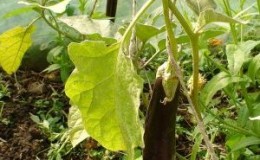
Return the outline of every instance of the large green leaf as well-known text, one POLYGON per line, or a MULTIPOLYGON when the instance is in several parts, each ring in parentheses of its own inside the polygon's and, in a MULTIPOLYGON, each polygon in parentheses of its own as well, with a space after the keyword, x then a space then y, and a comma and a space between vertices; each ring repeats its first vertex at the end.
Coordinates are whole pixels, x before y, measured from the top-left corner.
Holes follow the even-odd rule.
POLYGON ((240 21, 232 18, 233 17, 229 17, 223 14, 216 12, 212 9, 208 9, 200 13, 198 20, 198 24, 197 29, 201 29, 202 28, 206 25, 212 22, 218 22, 235 23, 240 23, 244 24, 245 22, 240 21))
POLYGON ((229 85, 229 84, 238 82, 245 81, 245 78, 238 77, 232 76, 224 72, 222 72, 212 78, 206 85, 203 89, 200 96, 203 103, 206 107, 208 105, 212 98, 217 92, 218 91, 224 88, 229 85))
POLYGON ((161 30, 153 26, 143 24, 139 23, 137 23, 136 26, 136 34, 138 38, 144 42, 145 42, 152 37, 162 32, 161 30))
POLYGON ((254 84, 256 83, 256 77, 260 75, 256 73, 258 73, 259 72, 260 68, 260 62, 259 64, 260 60, 260 54, 256 56, 255 56, 250 63, 248 69, 248 75, 251 79, 254 84))
POLYGON ((81 114, 77 106, 71 106, 69 111, 68 120, 68 127, 70 128, 70 132, 69 134, 70 140, 74 148, 76 146, 85 139, 89 136, 84 127, 81 114))
POLYGON ((203 11, 209 9, 216 9, 216 7, 217 7, 215 2, 213 1, 215 0, 198 0, 200 1, 196 0, 186 0, 187 3, 190 8, 197 14, 198 14, 203 11))
POLYGON ((260 138, 255 137, 251 136, 252 137, 245 137, 241 138, 238 142, 237 140, 234 146, 233 145, 232 151, 236 151, 240 149, 242 149, 251 145, 256 145, 260 144, 260 138))
POLYGON ((248 40, 250 41, 243 42, 238 45, 231 44, 227 45, 226 49, 226 53, 228 62, 228 67, 231 73, 236 75, 237 74, 238 74, 241 69, 242 66, 245 61, 247 61, 250 56, 250 53, 253 48, 257 45, 260 44, 260 41, 256 41, 248 40))
POLYGON ((80 33, 86 35, 97 33, 105 37, 114 37, 114 36, 116 32, 115 25, 114 25, 109 21, 111 20, 99 20, 91 19, 87 16, 81 15, 82 16, 77 16, 63 17, 59 18, 59 22, 60 21, 71 27, 76 30, 80 33))
POLYGON ((142 145, 142 132, 140 123, 138 117, 138 107, 140 102, 139 98, 142 90, 142 80, 136 73, 130 60, 125 57, 119 50, 119 44, 115 44, 107 47, 104 42, 98 41, 86 41, 88 42, 76 43, 71 43, 68 48, 69 54, 71 59, 76 66, 76 70, 72 73, 67 82, 65 88, 65 92, 70 98, 73 104, 77 105, 80 109, 85 127, 88 133, 102 145, 107 148, 114 151, 121 150, 129 150, 142 145))
POLYGON ((252 114, 249 118, 252 123, 252 124, 251 128, 253 132, 255 132, 258 136, 259 134, 259 139, 260 137, 260 106, 259 102, 256 102, 256 104, 254 104, 254 106, 252 114))
POLYGON ((15 73, 21 63, 21 61, 24 55, 27 50, 31 45, 32 44, 31 35, 34 30, 34 28, 32 25, 28 27, 16 27, 9 30, 0 35, 0 64, 5 71, 9 74, 15 73))

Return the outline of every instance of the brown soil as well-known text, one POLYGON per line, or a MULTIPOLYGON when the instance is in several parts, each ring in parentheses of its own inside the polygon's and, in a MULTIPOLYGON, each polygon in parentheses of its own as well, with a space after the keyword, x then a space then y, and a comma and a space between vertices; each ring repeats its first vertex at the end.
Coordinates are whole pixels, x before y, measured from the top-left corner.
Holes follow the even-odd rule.
POLYGON ((30 118, 29 113, 34 113, 35 109, 31 106, 25 106, 13 103, 7 103, 4 107, 4 111, 2 117, 4 117, 6 120, 5 124, 1 122, 0 125, 0 136, 2 140, 0 143, 0 160, 30 160, 38 158, 42 159, 46 159, 46 152, 43 151, 49 147, 49 143, 46 137, 42 134, 40 129, 38 129, 37 125, 30 118))
MULTIPOLYGON (((37 115, 39 111, 42 112, 49 112, 51 105, 50 103, 50 107, 42 108, 37 107, 34 102, 41 99, 48 100, 53 98, 53 92, 64 95, 63 90, 63 84, 59 80, 56 75, 44 75, 32 72, 17 72, 17 79, 18 83, 15 82, 14 76, 8 76, 2 71, 0 71, 0 87, 7 87, 9 92, 4 95, 0 93, 0 111, 3 109, 0 113, 0 160, 31 160, 38 159, 43 160, 48 159, 47 155, 51 143, 48 139, 48 137, 39 126, 39 125, 32 121, 30 114, 37 115)), ((81 146, 74 149, 67 155, 61 158, 64 159, 76 160, 85 159, 84 147, 81 146)), ((69 104, 66 96, 60 96, 59 98, 65 105, 62 112, 68 113, 69 104)))

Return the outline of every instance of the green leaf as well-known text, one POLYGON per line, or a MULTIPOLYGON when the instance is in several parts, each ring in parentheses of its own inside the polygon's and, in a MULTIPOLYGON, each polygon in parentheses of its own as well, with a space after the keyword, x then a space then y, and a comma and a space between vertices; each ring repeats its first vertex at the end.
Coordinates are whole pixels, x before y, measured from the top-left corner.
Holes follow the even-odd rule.
POLYGON ((241 69, 241 68, 245 61, 247 61, 250 56, 250 53, 253 48, 257 45, 260 44, 260 41, 256 41, 248 40, 250 41, 243 42, 238 45, 231 44, 227 45, 226 49, 226 53, 228 62, 228 67, 231 73, 235 75, 238 74, 241 69))
POLYGON ((30 117, 32 121, 38 124, 42 123, 41 122, 39 117, 35 115, 34 115, 31 113, 30 112, 30 117))
POLYGON ((71 27, 76 30, 80 33, 84 35, 88 35, 90 34, 97 33, 104 37, 113 37, 116 32, 115 26, 111 23, 110 24, 110 20, 94 20, 89 18, 89 17, 80 15, 82 16, 75 16, 65 17, 59 18, 59 22, 60 21, 71 27))
POLYGON ((47 68, 42 71, 43 72, 48 72, 49 73, 53 71, 57 70, 61 68, 60 64, 51 64, 51 65, 47 67, 47 68))
POLYGON ((209 9, 207 10, 206 10, 200 13, 198 20, 198 24, 197 28, 200 29, 204 27, 206 25, 212 22, 220 22, 235 23, 239 23, 243 24, 246 23, 238 20, 236 20, 231 17, 229 17, 223 14, 215 12, 213 9, 209 9))
POLYGON ((237 124, 239 124, 239 126, 243 128, 247 127, 248 128, 247 124, 248 125, 249 114, 248 107, 244 106, 240 108, 238 114, 236 122, 237 120, 237 124))
POLYGON ((56 60, 58 56, 64 51, 64 47, 62 46, 57 46, 53 48, 49 51, 49 52, 47 56, 47 60, 50 64, 51 63, 55 62, 55 58, 56 60))
POLYGON ((250 115, 249 119, 252 124, 251 128, 253 132, 254 132, 258 135, 260 135, 260 106, 259 102, 257 102, 254 104, 254 108, 252 112, 252 115, 250 115))
POLYGON ((71 142, 73 146, 74 147, 75 147, 81 142, 85 139, 89 137, 89 136, 84 127, 81 114, 77 106, 71 106, 69 111, 68 120, 68 126, 70 129, 69 137, 71 142))
POLYGON ((245 81, 245 78, 238 77, 234 76, 232 76, 224 72, 222 72, 212 78, 206 85, 203 89, 200 96, 202 101, 205 106, 207 106, 212 99, 212 98, 217 92, 218 91, 224 88, 230 84, 233 83, 242 82, 240 81, 245 81))
POLYGON ((15 73, 21 63, 21 61, 25 53, 32 43, 31 35, 34 30, 34 26, 30 25, 32 26, 26 27, 16 27, 9 30, 0 35, 0 64, 5 71, 9 74, 15 73))
POLYGON ((82 115, 84 125, 88 133, 102 145, 108 149, 115 151, 122 150, 133 150, 134 147, 142 145, 142 132, 140 123, 138 117, 138 109, 140 102, 140 94, 142 90, 142 80, 136 73, 130 60, 126 58, 122 52, 119 52, 119 44, 115 44, 110 46, 106 46, 105 42, 97 41, 86 41, 88 42, 76 43, 71 43, 68 48, 69 55, 76 67, 76 69, 69 78, 65 86, 65 92, 70 98, 73 104, 78 106, 82 115))
POLYGON ((62 1, 53 5, 49 6, 43 6, 38 3, 32 3, 25 1, 20 1, 17 3, 22 4, 34 7, 38 7, 51 10, 52 12, 57 13, 62 13, 66 10, 66 6, 70 3, 71 0, 66 0, 62 1))
POLYGON ((190 160, 196 160, 197 155, 199 151, 201 143, 202 143, 202 139, 203 139, 201 135, 200 134, 196 136, 195 139, 195 143, 192 148, 192 151, 190 160))
POLYGON ((240 149, 242 149, 249 146, 253 145, 257 145, 260 144, 260 138, 255 137, 251 136, 252 137, 245 137, 241 138, 238 142, 237 140, 236 142, 232 149, 231 150, 232 152, 236 151, 240 149))
POLYGON ((200 1, 196 0, 186 0, 187 3, 190 8, 197 14, 198 14, 203 11, 209 9, 215 9, 217 7, 215 2, 213 1, 215 0, 198 0, 200 1))
POLYGON ((233 149, 237 143, 241 141, 241 139, 245 138, 245 135, 240 134, 236 133, 237 134, 233 134, 229 137, 228 138, 226 142, 226 146, 231 149, 233 149))
POLYGON ((256 56, 255 56, 250 63, 248 69, 248 73, 247 73, 248 75, 251 79, 254 84, 256 83, 256 79, 255 78, 260 75, 256 73, 258 73, 259 72, 260 68, 260 62, 259 64, 260 60, 260 54, 256 56))
POLYGON ((145 42, 152 37, 160 33, 161 33, 160 29, 157 28, 153 26, 143 24, 139 23, 137 23, 136 26, 136 34, 138 38, 140 38, 141 41, 145 42))
POLYGON ((201 36, 203 40, 207 40, 211 38, 214 38, 227 32, 225 30, 215 29, 217 30, 211 29, 209 30, 205 30, 205 31, 201 33, 201 36))
POLYGON ((29 6, 30 7, 23 7, 16 9, 15 9, 11 11, 10 11, 3 16, 2 18, 6 18, 4 19, 8 18, 20 15, 24 13, 29 13, 27 12, 33 11, 33 7, 29 6))

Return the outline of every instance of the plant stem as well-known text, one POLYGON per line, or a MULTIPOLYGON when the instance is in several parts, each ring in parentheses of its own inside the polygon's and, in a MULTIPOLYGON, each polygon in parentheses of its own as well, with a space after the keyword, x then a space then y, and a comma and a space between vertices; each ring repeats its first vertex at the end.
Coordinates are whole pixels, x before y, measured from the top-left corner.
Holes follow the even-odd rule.
POLYGON ((139 19, 151 5, 155 0, 150 0, 146 2, 138 12, 131 22, 127 29, 126 30, 121 40, 123 46, 126 50, 128 53, 128 47, 125 46, 129 46, 129 41, 131 34, 131 32, 134 27, 136 23, 139 19))
POLYGON ((59 33, 63 35, 71 40, 76 42, 80 42, 81 40, 71 36, 66 32, 61 31, 61 30, 52 24, 46 17, 44 12, 44 8, 41 13, 40 12, 41 16, 46 23, 52 28, 59 33))
POLYGON ((193 71, 193 75, 192 73, 193 79, 192 88, 191 92, 191 96, 196 112, 197 112, 200 119, 201 120, 202 120, 201 113, 199 107, 198 99, 199 89, 199 57, 199 46, 198 42, 199 38, 198 34, 193 35, 195 36, 190 37, 191 47, 192 45, 192 49, 193 71))
POLYGON ((92 16, 96 8, 97 4, 97 1, 99 0, 95 0, 91 11, 90 12, 89 17, 93 17, 92 16))
POLYGON ((172 30, 171 22, 169 14, 169 7, 168 9, 169 4, 169 0, 162 0, 163 6, 163 11, 165 23, 166 27, 167 35, 169 42, 170 46, 169 44, 170 50, 171 50, 173 55, 172 55, 174 59, 176 59, 178 51, 177 41, 174 35, 173 28, 172 30))
POLYGON ((173 57, 171 55, 170 59, 173 66, 176 70, 176 76, 177 76, 179 80, 184 94, 187 98, 188 101, 191 106, 192 111, 198 123, 198 128, 203 137, 204 141, 205 142, 207 147, 208 147, 208 151, 211 156, 212 160, 218 160, 217 156, 215 154, 212 144, 210 142, 208 137, 206 133, 206 129, 204 124, 202 120, 200 119, 198 114, 195 109, 195 107, 191 98, 189 94, 189 92, 186 86, 185 87, 185 82, 184 82, 181 70, 179 66, 173 57))
POLYGON ((55 17, 52 13, 52 12, 48 10, 49 13, 53 20, 55 24, 55 28, 56 27, 58 31, 59 37, 61 40, 61 36, 62 34, 60 28, 57 21, 55 17))
POLYGON ((257 4, 259 13, 260 15, 260 0, 257 0, 257 4))
POLYGON ((192 48, 193 62, 193 83, 192 100, 190 97, 187 89, 183 80, 180 68, 177 63, 173 57, 171 57, 171 62, 173 66, 176 70, 176 74, 179 79, 180 82, 184 92, 188 100, 195 117, 198 123, 198 127, 208 148, 208 151, 211 156, 211 160, 216 160, 218 159, 215 153, 212 145, 206 133, 206 129, 201 116, 198 103, 198 93, 199 89, 198 86, 199 66, 199 45, 198 47, 199 34, 197 33, 195 34, 184 18, 173 3, 169 1, 169 7, 180 23, 188 35, 189 36, 192 48))
POLYGON ((145 68, 157 55, 163 52, 164 51, 158 51, 152 55, 152 57, 147 60, 141 67, 141 69, 145 68))
MULTIPOLYGON (((168 43, 167 49, 168 57, 168 61, 171 61, 171 58, 175 60, 177 59, 178 50, 177 41, 175 37, 171 23, 171 20, 169 12, 169 3, 168 5, 169 0, 162 0, 163 6, 163 11, 166 28, 167 33, 166 46, 168 43)), ((174 136, 174 142, 171 144, 173 145, 172 147, 168 146, 168 147, 173 148, 172 153, 173 156, 172 159, 176 159, 176 141, 174 136)), ((175 118, 174 119, 174 126, 175 128, 176 120, 176 109, 174 114, 173 112, 171 119, 175 118)), ((180 90, 178 89, 174 91, 177 93, 174 93, 174 100, 179 94, 180 90)), ((177 84, 179 87, 179 83, 177 80, 177 84)), ((177 108, 178 105, 174 106, 172 106, 177 108)), ((175 134, 175 131, 172 133, 175 134)), ((174 69, 175 71, 177 70, 175 69, 174 69)), ((174 102, 177 103, 179 102, 174 102)))
MULTIPOLYGON (((137 55, 136 55, 138 51, 137 42, 136 31, 136 27, 134 26, 132 30, 132 34, 130 40, 129 51, 129 55, 132 59, 135 66, 136 67, 138 67, 138 64, 137 55)), ((136 0, 132 0, 132 18, 134 18, 136 14, 136 0)))
POLYGON ((182 26, 189 37, 192 48, 193 66, 193 88, 191 93, 193 103, 196 111, 200 119, 201 120, 202 120, 201 113, 198 104, 198 97, 199 89, 198 85, 199 71, 199 50, 198 46, 199 34, 197 33, 195 34, 184 18, 175 5, 171 2, 168 3, 170 4, 169 6, 171 10, 178 20, 182 26))
POLYGON ((169 1, 169 7, 171 11, 175 16, 178 20, 185 31, 188 35, 189 37, 193 37, 194 33, 189 25, 185 19, 179 11, 173 2, 169 1))
MULTIPOLYGON (((231 23, 230 24, 230 28, 234 43, 237 44, 238 43, 236 29, 235 28, 235 24, 231 23)), ((229 0, 223 0, 224 6, 225 6, 225 10, 228 16, 232 17, 231 8, 229 2, 229 0)))
POLYGON ((191 28, 188 24, 184 17, 182 15, 174 4, 170 0, 169 2, 169 7, 180 23, 189 37, 192 48, 193 66, 193 81, 192 100, 196 111, 200 119, 201 120, 202 120, 201 113, 198 104, 198 95, 199 89, 198 85, 199 69, 199 51, 198 44, 199 34, 193 32, 191 28))

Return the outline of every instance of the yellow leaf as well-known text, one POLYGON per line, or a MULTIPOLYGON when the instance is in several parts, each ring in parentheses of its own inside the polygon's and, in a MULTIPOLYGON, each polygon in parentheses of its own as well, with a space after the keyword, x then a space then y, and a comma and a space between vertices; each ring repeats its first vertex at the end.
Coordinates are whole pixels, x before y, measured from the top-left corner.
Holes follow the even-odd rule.
POLYGON ((3 69, 9 74, 16 72, 20 65, 23 57, 28 48, 32 45, 31 35, 34 30, 34 28, 32 25, 28 27, 21 27, 19 26, 11 29, 7 31, 0 35, 0 63, 3 69))

